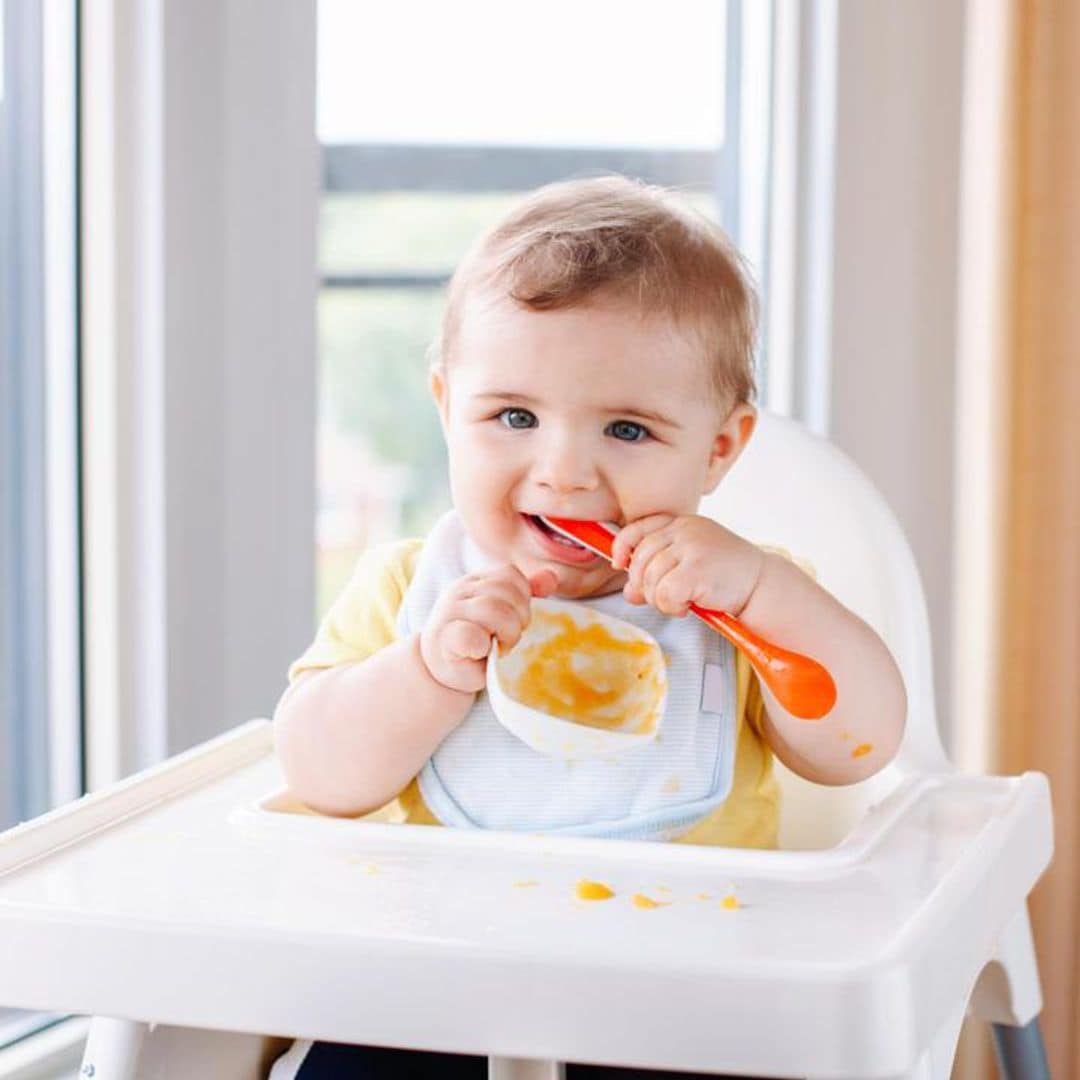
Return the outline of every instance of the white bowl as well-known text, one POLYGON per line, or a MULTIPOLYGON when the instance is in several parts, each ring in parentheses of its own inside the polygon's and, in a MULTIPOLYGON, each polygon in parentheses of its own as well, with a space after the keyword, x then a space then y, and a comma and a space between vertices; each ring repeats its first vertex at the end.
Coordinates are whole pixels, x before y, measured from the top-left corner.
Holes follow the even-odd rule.
POLYGON ((495 650, 488 658, 486 684, 493 711, 501 724, 539 753, 569 760, 612 756, 654 741, 661 725, 667 693, 666 661, 656 639, 633 624, 601 613, 581 604, 533 599, 531 623, 514 649, 502 656, 495 650), (588 706, 571 700, 576 691, 587 693, 590 688, 606 699, 588 706), (579 722, 571 717, 575 713, 593 724, 579 722), (539 669, 544 658, 548 661, 546 674, 539 669))

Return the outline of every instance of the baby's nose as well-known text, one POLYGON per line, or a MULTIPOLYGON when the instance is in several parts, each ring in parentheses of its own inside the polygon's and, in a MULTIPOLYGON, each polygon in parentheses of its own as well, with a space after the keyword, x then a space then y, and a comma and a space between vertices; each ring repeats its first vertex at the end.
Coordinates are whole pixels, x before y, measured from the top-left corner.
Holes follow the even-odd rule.
POLYGON ((558 439, 543 448, 537 463, 536 476, 539 483, 553 492, 560 493, 595 490, 599 484, 599 475, 592 457, 570 439, 558 439))

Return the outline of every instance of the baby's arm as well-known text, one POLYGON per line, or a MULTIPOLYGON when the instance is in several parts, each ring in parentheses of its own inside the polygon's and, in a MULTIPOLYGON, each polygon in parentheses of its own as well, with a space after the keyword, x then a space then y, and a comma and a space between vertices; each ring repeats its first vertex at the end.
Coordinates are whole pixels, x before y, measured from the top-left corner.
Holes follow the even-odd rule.
POLYGON ((895 755, 905 727, 906 697, 900 673, 889 650, 871 628, 791 562, 775 554, 764 554, 761 573, 740 618, 761 635, 820 661, 833 676, 837 689, 837 701, 830 713, 817 722, 796 718, 783 709, 762 682, 761 688, 765 706, 765 735, 774 752, 790 769, 812 781, 824 784, 847 784, 866 778, 883 768, 895 755))
POLYGON ((837 704, 824 718, 814 721, 801 720, 784 711, 763 684, 762 691, 766 706, 765 735, 776 754, 789 768, 815 783, 847 785, 879 771, 896 754, 905 725, 906 697, 900 673, 888 649, 872 629, 788 560, 765 552, 706 517, 655 515, 627 525, 615 542, 614 556, 619 566, 630 562, 626 596, 633 602, 648 602, 668 615, 685 615, 691 602, 731 613, 760 635, 788 649, 814 657, 830 671, 837 686, 837 704))
POLYGON ((388 645, 365 660, 305 674, 286 691, 275 710, 275 746, 292 794, 314 809, 328 814, 353 815, 370 811, 393 799, 421 769, 439 743, 462 721, 484 683, 486 658, 495 641, 505 648, 513 647, 528 623, 530 591, 543 596, 555 587, 554 575, 543 575, 531 582, 510 565, 463 577, 442 594, 422 632, 388 645))
POLYGON ((442 739, 463 719, 474 695, 450 689, 433 679, 422 659, 416 634, 380 649, 365 661, 304 673, 282 696, 274 715, 276 749, 292 794, 311 807, 325 814, 352 815, 368 812, 388 802, 407 785, 442 739))

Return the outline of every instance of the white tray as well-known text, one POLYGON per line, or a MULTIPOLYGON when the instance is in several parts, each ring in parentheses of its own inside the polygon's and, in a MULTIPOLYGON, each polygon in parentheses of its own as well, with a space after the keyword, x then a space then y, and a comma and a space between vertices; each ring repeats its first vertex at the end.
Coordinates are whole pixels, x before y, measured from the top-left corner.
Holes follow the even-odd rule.
POLYGON ((477 832, 336 820, 283 812, 268 723, 259 720, 155 769, 0 836, 0 1005, 112 1016, 190 1026, 507 1056, 775 1075, 900 1076, 962 998, 1002 930, 1050 859, 1048 793, 1042 777, 980 778, 952 774, 908 779, 839 847, 820 853, 766 852, 477 832), (611 900, 586 904, 573 896, 580 878, 604 881, 618 894, 611 900), (670 904, 651 911, 632 906, 637 891, 670 904), (733 883, 741 907, 730 911, 719 903, 733 883))

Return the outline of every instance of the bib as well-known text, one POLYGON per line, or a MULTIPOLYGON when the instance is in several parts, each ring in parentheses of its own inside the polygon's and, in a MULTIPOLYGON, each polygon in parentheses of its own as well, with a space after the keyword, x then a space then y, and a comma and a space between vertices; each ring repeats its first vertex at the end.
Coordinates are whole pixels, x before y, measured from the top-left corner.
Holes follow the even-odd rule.
MULTIPOLYGON (((656 740, 610 758, 566 761, 537 753, 500 725, 483 691, 461 724, 438 746, 419 775, 420 791, 430 811, 446 826, 661 841, 681 835, 724 802, 731 788, 736 741, 734 651, 730 643, 695 618, 668 618, 650 607, 630 605, 619 593, 578 602, 637 625, 655 637, 668 661, 668 698, 656 740)), ((399 636, 421 631, 441 592, 464 575, 484 568, 492 562, 468 537, 457 514, 451 511, 439 521, 425 542, 398 616, 399 636)))

